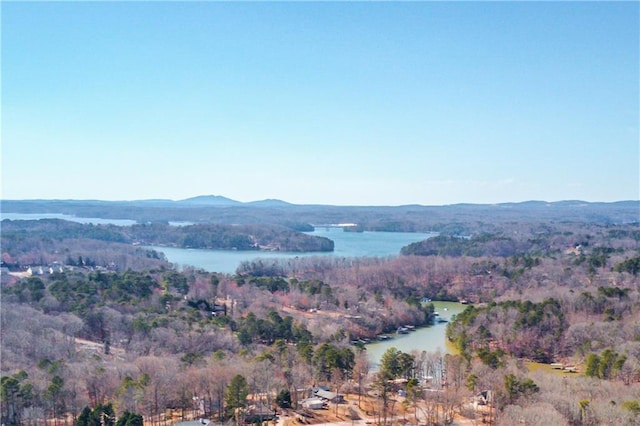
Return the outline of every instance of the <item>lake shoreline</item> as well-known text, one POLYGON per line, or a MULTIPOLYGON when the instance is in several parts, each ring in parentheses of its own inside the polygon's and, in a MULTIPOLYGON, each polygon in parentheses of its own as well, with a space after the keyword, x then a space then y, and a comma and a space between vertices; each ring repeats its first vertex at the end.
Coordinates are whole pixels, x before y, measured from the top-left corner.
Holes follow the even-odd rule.
POLYGON ((380 359, 386 350, 392 347, 409 354, 413 351, 424 352, 435 352, 439 351, 445 354, 455 354, 455 347, 446 339, 446 328, 449 321, 453 320, 454 316, 462 312, 468 305, 457 302, 431 301, 437 313, 441 316, 447 319, 447 322, 436 322, 432 325, 428 325, 423 327, 416 327, 415 331, 412 331, 407 334, 395 335, 394 338, 382 341, 375 341, 365 345, 367 356, 372 365, 377 365, 380 359))
POLYGON ((208 272, 234 274, 241 262, 259 260, 282 260, 306 257, 364 258, 371 257, 385 258, 401 256, 400 251, 406 245, 429 238, 436 234, 426 233, 380 232, 369 231, 359 232, 345 232, 340 228, 317 228, 312 232, 304 233, 308 235, 330 238, 334 243, 334 250, 330 252, 323 251, 297 252, 249 250, 226 250, 167 247, 156 245, 147 245, 143 247, 164 253, 169 262, 180 267, 193 267, 202 269, 208 272))

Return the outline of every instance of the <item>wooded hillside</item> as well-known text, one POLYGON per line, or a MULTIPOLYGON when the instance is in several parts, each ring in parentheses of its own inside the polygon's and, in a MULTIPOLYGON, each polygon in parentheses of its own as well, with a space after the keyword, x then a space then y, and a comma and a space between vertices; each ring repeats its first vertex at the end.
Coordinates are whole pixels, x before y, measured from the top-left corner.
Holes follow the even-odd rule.
POLYGON ((636 424, 640 419, 640 230, 637 223, 519 221, 481 225, 490 232, 436 238, 404 248, 400 257, 358 259, 314 257, 244 263, 233 276, 187 268, 179 273, 150 252, 131 252, 131 234, 116 227, 77 226, 50 220, 28 225, 28 231, 3 221, 3 259, 50 256, 69 244, 69 268, 23 279, 2 273, 2 418, 5 425, 34 424, 56 418, 61 422, 105 415, 127 419, 139 414, 150 424, 164 419, 168 409, 221 421, 250 419, 255 397, 268 407, 295 407, 304 396, 295 391, 322 384, 337 392, 374 392, 378 397, 369 414, 377 423, 395 423, 406 412, 428 424, 444 424, 463 415, 507 425, 525 419, 526 423, 579 425, 636 424), (373 371, 366 358, 366 345, 359 343, 406 325, 424 326, 432 321, 433 309, 422 301, 426 296, 434 300, 468 300, 469 308, 448 325, 448 336, 458 349, 458 354, 388 352, 380 369, 373 371), (101 261, 116 263, 119 255, 134 263, 136 259, 152 261, 145 268, 103 269, 90 265, 94 255, 108 246, 101 261), (553 373, 550 365, 572 366, 574 373, 553 373), (470 409, 481 394, 490 409, 470 409), (114 237, 116 242, 87 238, 87 232, 114 237), (538 367, 544 364, 550 367, 546 374, 534 371, 538 367))

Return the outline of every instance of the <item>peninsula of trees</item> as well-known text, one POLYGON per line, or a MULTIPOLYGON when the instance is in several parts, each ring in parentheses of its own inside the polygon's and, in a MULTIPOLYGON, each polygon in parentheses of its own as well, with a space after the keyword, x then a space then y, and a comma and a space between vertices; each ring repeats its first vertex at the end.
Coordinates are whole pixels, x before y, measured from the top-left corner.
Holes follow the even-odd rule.
POLYGON ((170 246, 186 248, 238 250, 305 252, 322 252, 333 251, 334 243, 330 239, 306 234, 292 229, 277 225, 243 225, 201 224, 178 226, 160 223, 140 224, 129 226, 83 224, 57 219, 44 219, 30 221, 20 220, 14 221, 6 220, 2 222, 2 238, 4 245, 16 250, 15 255, 30 250, 30 245, 40 246, 42 239, 52 246, 64 241, 95 241, 111 243, 130 244, 141 246, 170 246))

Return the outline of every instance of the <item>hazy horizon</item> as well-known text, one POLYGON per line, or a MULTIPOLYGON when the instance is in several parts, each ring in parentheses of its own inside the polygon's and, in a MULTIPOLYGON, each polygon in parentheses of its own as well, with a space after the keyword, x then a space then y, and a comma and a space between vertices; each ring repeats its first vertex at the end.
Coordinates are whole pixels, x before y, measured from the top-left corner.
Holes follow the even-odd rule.
MULTIPOLYGON (((427 207, 442 207, 458 205, 492 205, 511 204, 534 203, 566 203, 570 202, 583 203, 603 203, 607 204, 629 202, 640 202, 640 199, 624 199, 609 201, 591 201, 575 199, 549 200, 534 200, 510 201, 491 203, 472 203, 463 201, 447 204, 422 204, 418 203, 396 204, 374 204, 364 205, 342 204, 302 203, 293 203, 287 200, 275 198, 269 198, 250 200, 242 200, 222 195, 205 194, 179 199, 162 198, 140 199, 104 199, 90 198, 86 199, 62 198, 53 198, 47 199, 41 198, 19 199, 8 199, 4 198, 0 199, 0 203, 7 201, 33 201, 54 202, 59 201, 64 202, 68 201, 89 202, 112 202, 117 203, 154 202, 152 201, 177 203, 203 197, 213 197, 226 199, 230 202, 236 202, 242 204, 247 204, 272 201, 287 203, 293 205, 313 205, 326 206, 349 207, 400 207, 413 205, 427 207)), ((0 212, 3 210, 0 205, 0 212)), ((200 205, 206 205, 206 202, 200 205)))
POLYGON ((638 2, 202 2, 2 2, 2 200, 59 199, 120 201, 154 199, 182 200, 202 194, 218 194, 242 202, 276 199, 295 204, 366 206, 493 204, 535 200, 609 202, 640 199, 640 154, 638 145, 640 20, 638 2))

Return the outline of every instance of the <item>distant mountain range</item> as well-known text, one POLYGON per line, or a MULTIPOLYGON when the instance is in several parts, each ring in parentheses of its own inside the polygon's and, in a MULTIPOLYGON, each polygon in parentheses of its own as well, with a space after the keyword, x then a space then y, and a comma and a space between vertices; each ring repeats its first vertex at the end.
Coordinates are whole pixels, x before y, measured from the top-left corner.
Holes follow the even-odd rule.
POLYGON ((217 206, 240 205, 244 203, 222 196, 216 195, 202 195, 177 201, 175 202, 178 203, 188 205, 196 205, 217 206))
POLYGON ((59 213, 91 218, 129 219, 141 223, 178 221, 196 223, 243 224, 263 224, 280 225, 298 230, 306 230, 314 226, 325 224, 356 223, 359 230, 418 232, 433 231, 466 234, 479 230, 491 231, 491 224, 510 222, 545 222, 562 221, 610 224, 640 223, 640 200, 632 200, 613 202, 588 202, 577 200, 569 200, 553 202, 533 201, 492 204, 459 204, 440 206, 408 205, 400 206, 362 206, 306 205, 294 204, 275 199, 246 202, 242 202, 218 195, 203 195, 181 200, 155 199, 128 201, 75 200, 1 200, 1 211, 7 213, 59 213))
POLYGON ((12 205, 25 203, 32 204, 56 204, 60 203, 71 204, 98 205, 146 205, 199 206, 248 206, 271 207, 290 207, 294 206, 352 208, 455 208, 494 208, 499 207, 506 208, 573 207, 583 207, 601 205, 635 207, 640 207, 640 200, 625 200, 610 202, 591 202, 579 200, 564 200, 551 202, 540 200, 533 200, 518 202, 510 202, 486 204, 476 203, 459 203, 447 205, 432 205, 410 204, 398 206, 379 205, 361 206, 335 205, 309 204, 294 204, 278 199, 268 199, 246 202, 239 201, 220 195, 202 195, 180 200, 162 199, 151 199, 108 201, 95 199, 34 199, 12 200, 0 200, 4 207, 12 205))
POLYGON ((177 201, 176 203, 187 205, 210 206, 233 206, 248 205, 268 207, 286 206, 290 206, 293 204, 277 199, 267 199, 258 201, 254 201, 245 203, 222 196, 216 195, 203 195, 177 201))

